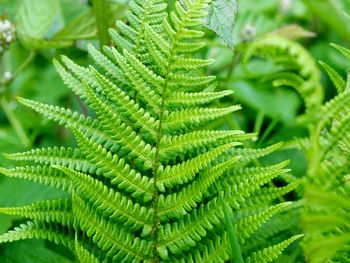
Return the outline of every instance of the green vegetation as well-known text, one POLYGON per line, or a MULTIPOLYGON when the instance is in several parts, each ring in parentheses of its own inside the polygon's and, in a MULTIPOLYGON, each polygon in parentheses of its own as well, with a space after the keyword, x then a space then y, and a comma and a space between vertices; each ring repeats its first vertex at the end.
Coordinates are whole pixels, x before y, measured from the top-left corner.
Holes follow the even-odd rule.
POLYGON ((159 0, 99 0, 87 1, 65 0, 0 0, 0 77, 0 149, 3 154, 0 158, 0 262, 22 263, 51 262, 250 262, 350 262, 350 82, 349 73, 350 45, 350 5, 344 0, 324 0, 319 6, 308 0, 283 1, 159 0))

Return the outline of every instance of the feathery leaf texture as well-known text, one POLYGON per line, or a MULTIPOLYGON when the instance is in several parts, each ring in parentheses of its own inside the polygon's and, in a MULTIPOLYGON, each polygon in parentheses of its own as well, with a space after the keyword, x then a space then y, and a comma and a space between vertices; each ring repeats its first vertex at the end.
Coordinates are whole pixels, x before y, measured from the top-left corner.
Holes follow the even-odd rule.
MULTIPOLYGON (((71 130, 78 144, 78 148, 49 148, 37 149, 22 153, 5 154, 10 160, 26 162, 26 166, 9 169, 0 168, 0 172, 7 176, 29 180, 68 191, 72 198, 65 200, 49 200, 14 208, 0 208, 1 213, 22 216, 32 220, 0 237, 0 243, 29 238, 45 238, 67 246, 75 252, 80 262, 202 262, 225 262, 231 255, 226 229, 223 225, 222 203, 218 201, 218 194, 223 190, 223 198, 228 205, 233 216, 235 229, 242 243, 270 218, 289 204, 272 205, 271 201, 297 187, 297 183, 281 188, 267 188, 266 184, 276 177, 287 172, 286 162, 267 167, 254 167, 253 161, 278 149, 282 145, 278 144, 262 149, 242 149, 242 144, 256 135, 239 131, 215 131, 201 129, 205 124, 240 109, 238 105, 222 108, 210 108, 210 103, 223 97, 231 95, 231 91, 213 91, 216 77, 203 75, 203 69, 214 62, 210 60, 195 58, 191 54, 205 45, 200 40, 204 33, 198 28, 204 24, 210 0, 187 0, 176 3, 175 11, 167 15, 165 0, 132 0, 127 14, 128 24, 118 21, 115 29, 109 30, 114 47, 105 47, 101 53, 90 45, 89 52, 95 64, 84 68, 65 57, 54 63, 65 84, 94 110, 97 118, 93 119, 67 109, 19 98, 20 102, 71 130)), ((278 255, 295 238, 251 256, 252 260, 267 262, 278 255)))
MULTIPOLYGON (((349 175, 350 159, 350 90, 345 88, 345 83, 331 70, 326 65, 325 69, 337 88, 339 94, 336 97, 324 104, 320 111, 319 121, 311 127, 311 136, 310 140, 312 143, 306 150, 306 155, 310 164, 308 171, 305 194, 306 205, 303 216, 303 223, 307 233, 307 237, 304 243, 304 249, 307 257, 313 262, 337 261, 338 257, 349 252, 350 232, 350 225, 349 221, 350 205, 349 197, 350 193, 350 182, 346 179, 349 175)), ((332 45, 337 49, 346 57, 350 59, 350 50, 336 45, 332 45)))
POLYGON ((323 101, 323 89, 321 83, 321 76, 316 63, 309 53, 300 44, 279 36, 271 35, 253 41, 248 47, 244 55, 243 62, 248 73, 253 74, 249 71, 248 62, 255 56, 256 56, 273 61, 277 65, 282 66, 282 69, 272 74, 269 78, 273 79, 273 86, 288 86, 293 88, 298 92, 305 102, 306 113, 313 112, 317 112, 323 101))

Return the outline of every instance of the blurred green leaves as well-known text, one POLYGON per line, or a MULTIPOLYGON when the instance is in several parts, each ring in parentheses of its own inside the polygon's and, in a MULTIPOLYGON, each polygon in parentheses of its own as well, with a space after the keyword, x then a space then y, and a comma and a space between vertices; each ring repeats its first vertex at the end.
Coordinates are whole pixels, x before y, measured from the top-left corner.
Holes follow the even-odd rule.
POLYGON ((91 39, 95 37, 96 37, 97 33, 96 22, 92 10, 88 10, 70 22, 61 30, 54 35, 53 38, 55 40, 68 40, 87 39, 91 39))
POLYGON ((350 24, 346 17, 345 13, 350 11, 350 5, 348 1, 334 0, 317 0, 319 1, 311 0, 304 0, 305 4, 314 15, 328 25, 335 32, 346 41, 350 44, 350 24))
POLYGON ((25 241, 20 241, 13 243, 4 245, 0 250, 1 258, 1 263, 49 263, 47 262, 54 263, 72 263, 74 262, 46 247, 44 241, 38 240, 27 240, 25 241))
MULTIPOLYGON (((93 39, 97 37, 97 28, 96 17, 91 6, 72 0, 43 0, 37 1, 27 0, 23 0, 18 2, 18 12, 16 12, 16 27, 19 40, 27 49, 36 50, 52 48, 56 49, 63 48, 73 45, 75 41, 80 40, 93 39)), ((112 2, 106 2, 107 6, 103 15, 107 27, 112 26, 115 20, 123 15, 125 6, 125 1, 116 1, 112 2)))
POLYGON ((278 88, 271 90, 264 88, 264 84, 255 83, 255 85, 250 85, 249 83, 242 81, 236 81, 231 83, 234 91, 235 91, 234 96, 240 101, 249 107, 253 109, 258 112, 263 112, 267 116, 272 119, 278 116, 280 117, 282 122, 286 124, 293 122, 293 121, 297 114, 298 110, 301 105, 301 101, 296 93, 290 90, 286 89, 280 89, 278 88))

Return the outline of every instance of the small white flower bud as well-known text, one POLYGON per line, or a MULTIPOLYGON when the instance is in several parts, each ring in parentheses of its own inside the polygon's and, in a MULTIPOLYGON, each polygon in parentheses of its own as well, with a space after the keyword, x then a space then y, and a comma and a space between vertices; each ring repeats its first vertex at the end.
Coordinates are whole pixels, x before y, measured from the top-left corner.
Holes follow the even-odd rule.
POLYGON ((0 32, 4 32, 8 31, 12 29, 12 27, 11 23, 7 20, 3 20, 1 21, 0 22, 0 32))
POLYGON ((243 27, 243 28, 241 32, 241 36, 243 41, 249 41, 255 38, 257 34, 257 32, 256 28, 253 24, 249 23, 243 27))
POLYGON ((10 80, 11 80, 12 76, 12 73, 9 71, 5 71, 3 75, 3 80, 6 82, 10 80))
POLYGON ((6 49, 11 42, 14 41, 15 35, 15 29, 13 25, 9 20, 0 20, 0 47, 1 45, 3 49, 6 49))
POLYGON ((5 40, 8 44, 9 43, 13 40, 13 35, 7 35, 5 36, 5 40))

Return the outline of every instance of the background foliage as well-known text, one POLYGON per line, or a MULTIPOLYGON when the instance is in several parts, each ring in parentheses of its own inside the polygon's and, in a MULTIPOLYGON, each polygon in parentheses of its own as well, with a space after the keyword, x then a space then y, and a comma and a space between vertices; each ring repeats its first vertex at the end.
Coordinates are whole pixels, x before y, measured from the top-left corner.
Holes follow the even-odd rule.
MULTIPOLYGON (((252 47, 252 42, 265 36, 284 37, 291 41, 301 44, 300 48, 305 50, 310 60, 325 62, 345 78, 350 67, 349 61, 336 50, 330 47, 329 43, 336 43, 346 47, 350 46, 350 24, 343 13, 350 13, 350 2, 343 0, 324 0, 320 1, 302 0, 240 0, 238 15, 233 35, 234 52, 212 32, 207 31, 206 38, 208 47, 201 52, 206 56, 218 61, 207 69, 209 73, 218 76, 221 89, 232 89, 235 93, 229 98, 215 103, 224 105, 241 104, 243 110, 210 125, 211 127, 241 129, 247 132, 255 132, 259 134, 256 140, 250 142, 250 147, 264 147, 280 141, 288 142, 283 150, 261 161, 264 165, 290 158, 292 171, 289 177, 273 183, 278 185, 304 177, 307 172, 306 158, 301 150, 292 147, 294 138, 307 136, 308 132, 306 125, 300 125, 298 120, 307 110, 300 94, 285 85, 279 88, 273 87, 277 63, 274 59, 250 61, 246 54, 252 47)), ((97 30, 101 23, 113 27, 115 19, 124 19, 124 12, 127 7, 127 0, 108 0, 110 14, 105 15, 105 21, 96 21, 92 3, 81 0, 47 0, 43 1, 21 0, 0 0, 0 15, 4 14, 15 26, 17 39, 5 50, 0 51, 0 95, 1 99, 0 122, 0 152, 19 152, 35 147, 59 145, 66 146, 75 144, 72 137, 67 131, 18 104, 14 98, 19 96, 42 102, 67 107, 88 114, 88 110, 63 84, 53 67, 52 60, 64 54, 83 66, 90 63, 87 53, 87 44, 91 43, 97 47, 105 40, 97 35, 97 30)), ((41 241, 22 241, 0 246, 0 258, 2 262, 73 262, 75 257, 63 248, 41 241)), ((0 206, 16 206, 34 201, 65 195, 58 191, 25 181, 9 179, 0 176, 0 206)), ((327 101, 335 95, 336 89, 320 66, 315 64, 320 74, 319 85, 324 93, 324 100, 327 101)), ((289 228, 279 230, 288 236, 302 232, 298 219, 301 202, 296 202, 295 208, 287 212, 294 213, 295 222, 288 220, 289 228)), ((301 262, 305 260, 298 243, 288 248, 286 255, 279 258, 279 262, 293 262, 301 262)), ((20 218, 0 215, 0 232, 3 233, 20 222, 20 218)), ((299 201, 302 197, 304 189, 299 188, 292 194, 284 199, 299 201)), ((290 214, 283 215, 272 219, 271 224, 277 224, 291 218, 290 214)), ((1 156, 0 160, 1 166, 12 165, 1 156)), ((262 238, 263 234, 256 233, 256 239, 262 238)), ((291 67, 291 71, 298 72, 299 68, 291 67)), ((173 1, 169 1, 169 9, 173 8, 173 1)))

